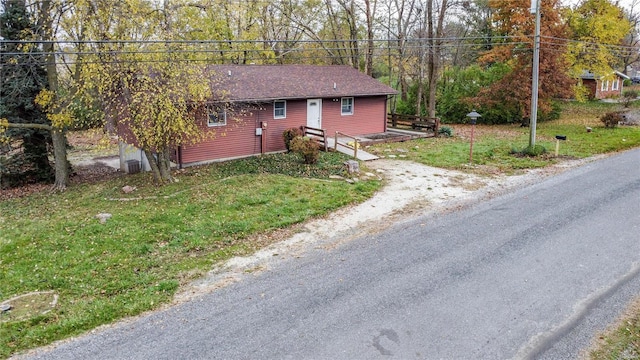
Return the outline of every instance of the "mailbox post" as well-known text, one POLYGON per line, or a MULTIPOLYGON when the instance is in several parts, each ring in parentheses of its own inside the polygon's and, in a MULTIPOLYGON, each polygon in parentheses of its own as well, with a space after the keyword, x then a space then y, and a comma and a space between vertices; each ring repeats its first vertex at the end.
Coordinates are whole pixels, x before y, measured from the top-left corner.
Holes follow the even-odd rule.
POLYGON ((477 119, 482 116, 474 110, 468 114, 466 116, 470 118, 470 123, 472 124, 470 142, 470 156, 469 163, 472 164, 473 145, 474 137, 474 130, 477 119))
POLYGON ((556 135, 555 138, 556 138, 555 155, 557 157, 559 153, 559 147, 560 141, 564 141, 568 138, 567 137, 566 135, 556 135))

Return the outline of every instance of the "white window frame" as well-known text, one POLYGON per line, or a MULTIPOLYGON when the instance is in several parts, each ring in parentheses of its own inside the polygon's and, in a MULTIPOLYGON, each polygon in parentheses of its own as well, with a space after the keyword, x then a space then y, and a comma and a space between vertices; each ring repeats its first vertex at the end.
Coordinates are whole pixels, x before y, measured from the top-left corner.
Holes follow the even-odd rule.
POLYGON ((225 109, 221 109, 217 107, 213 106, 207 106, 207 123, 208 127, 218 127, 227 125, 227 114, 225 109), (212 121, 212 119, 216 119, 218 121, 212 121))
POLYGON ((616 91, 619 90, 619 84, 620 80, 619 78, 615 78, 617 79, 613 80, 612 85, 612 91, 616 91))
POLYGON ((287 105, 286 100, 277 100, 273 102, 273 118, 276 119, 282 119, 286 118, 286 111, 287 105), (275 112, 279 109, 276 108, 276 103, 282 103, 283 105, 282 109, 282 114, 279 115, 275 112))
POLYGON ((601 85, 601 91, 608 91, 609 87, 609 80, 602 80, 601 85))
POLYGON ((354 98, 352 97, 344 97, 342 98, 341 99, 341 115, 353 115, 354 111, 354 98), (346 105, 349 107, 349 111, 345 112, 345 101, 350 101, 350 104, 346 105))

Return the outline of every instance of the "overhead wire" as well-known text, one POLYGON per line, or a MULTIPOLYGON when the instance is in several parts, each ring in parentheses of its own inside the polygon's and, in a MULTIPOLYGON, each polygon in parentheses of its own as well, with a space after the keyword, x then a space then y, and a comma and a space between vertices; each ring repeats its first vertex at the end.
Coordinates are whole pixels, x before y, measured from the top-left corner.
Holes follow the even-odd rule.
MULTIPOLYGON (((358 51, 361 57, 367 49, 367 40, 338 39, 338 40, 302 40, 296 41, 274 40, 91 40, 26 41, 0 40, 0 61, 3 66, 17 66, 1 60, 26 56, 46 64, 46 56, 54 56, 56 64, 72 65, 82 59, 82 63, 108 63, 126 61, 148 63, 168 61, 165 59, 156 59, 152 57, 185 56, 174 61, 197 62, 233 61, 239 59, 246 61, 286 62, 297 61, 343 59, 350 58, 358 51), (53 52, 42 51, 42 45, 52 43, 57 50, 53 52), (19 47, 33 49, 29 51, 9 50, 19 47), (274 52, 287 55, 274 57, 274 52), (289 46, 278 48, 279 44, 289 46), (132 46, 141 46, 134 50, 132 46), (84 50, 87 46, 92 50, 84 50), (318 55, 322 51, 326 55, 318 55)), ((532 41, 522 41, 522 37, 510 36, 472 36, 466 37, 432 38, 411 38, 403 40, 401 45, 399 39, 374 39, 374 57, 388 57, 391 52, 396 52, 401 49, 412 54, 415 50, 426 51, 461 49, 478 54, 483 53, 487 47, 508 46, 519 52, 531 50, 532 41)), ((541 44, 548 51, 564 51, 568 45, 582 45, 587 51, 602 48, 621 56, 628 56, 638 52, 637 48, 630 46, 602 44, 548 36, 541 36, 541 44)))

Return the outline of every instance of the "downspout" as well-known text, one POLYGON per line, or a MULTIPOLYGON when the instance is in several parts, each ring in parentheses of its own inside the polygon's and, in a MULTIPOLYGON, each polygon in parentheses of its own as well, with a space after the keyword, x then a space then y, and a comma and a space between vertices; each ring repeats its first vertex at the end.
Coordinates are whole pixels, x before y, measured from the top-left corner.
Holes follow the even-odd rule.
POLYGON ((387 125, 388 117, 387 119, 388 113, 391 113, 391 110, 389 109, 389 105, 391 98, 395 95, 387 95, 385 103, 384 122, 384 132, 387 132, 388 128, 388 123, 387 125))
POLYGON ((177 151, 177 157, 178 165, 178 169, 182 169, 183 168, 182 153, 182 147, 180 146, 178 146, 177 151))

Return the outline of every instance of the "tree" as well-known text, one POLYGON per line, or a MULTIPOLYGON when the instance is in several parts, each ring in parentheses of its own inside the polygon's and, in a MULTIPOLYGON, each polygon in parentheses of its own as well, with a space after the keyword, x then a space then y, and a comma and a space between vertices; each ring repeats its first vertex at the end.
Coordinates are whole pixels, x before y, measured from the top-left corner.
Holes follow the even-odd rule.
POLYGON ((365 12, 366 34, 367 44, 365 56, 365 73, 370 76, 374 75, 373 74, 373 69, 374 41, 374 17, 377 11, 377 0, 364 0, 365 6, 365 12))
POLYGON ((191 54, 181 54, 172 42, 180 32, 175 30, 175 19, 172 14, 185 8, 172 6, 167 0, 157 8, 146 1, 114 2, 108 11, 101 6, 96 6, 98 0, 94 0, 85 15, 92 20, 91 32, 97 32, 103 41, 96 44, 96 54, 84 65, 78 90, 76 96, 84 99, 89 98, 81 94, 95 93, 102 105, 105 116, 116 127, 125 133, 124 140, 134 144, 143 150, 151 167, 155 183, 160 184, 174 181, 170 169, 170 151, 184 144, 201 140, 206 134, 196 121, 198 114, 203 115, 205 104, 212 96, 210 81, 202 66, 196 65, 190 59, 191 54), (142 44, 124 39, 133 39, 147 36, 167 41, 142 44), (111 17, 113 13, 129 13, 129 16, 115 20, 111 17), (135 22, 146 23, 145 29, 155 28, 155 34, 136 26, 135 22))
MULTIPOLYGON (((5 40, 0 47, 0 118, 4 118, 14 124, 31 124, 50 125, 49 121, 43 112, 35 105, 35 99, 39 92, 48 85, 47 75, 44 65, 44 58, 40 53, 40 49, 32 42, 37 35, 35 25, 27 9, 25 0, 3 0, 1 3, 3 11, 0 15, 0 37, 5 40)), ((11 139, 21 141, 24 152, 24 159, 34 170, 30 172, 38 181, 52 181, 54 173, 48 158, 51 141, 51 134, 47 129, 32 127, 13 127, 6 133, 11 139)))
POLYGON ((407 41, 410 33, 417 20, 417 16, 419 12, 417 8, 416 0, 389 0, 388 7, 388 22, 386 25, 390 40, 393 37, 397 53, 395 57, 397 70, 397 75, 401 100, 406 102, 408 95, 409 84, 407 77, 407 41))
POLYGON ((168 59, 151 62, 145 61, 138 56, 135 62, 120 58, 109 64, 103 64, 94 76, 100 79, 99 89, 103 89, 101 96, 109 102, 108 108, 120 127, 128 129, 135 144, 143 150, 150 165, 156 184, 174 182, 170 168, 170 152, 178 146, 202 140, 206 134, 197 122, 197 113, 203 114, 206 102, 211 99, 210 82, 201 80, 209 78, 199 66, 168 59))
POLYGON ((299 15, 304 16, 305 13, 296 2, 286 0, 271 1, 264 9, 260 19, 262 31, 262 36, 266 48, 272 50, 276 61, 280 64, 296 62, 294 57, 295 53, 301 49, 301 41, 304 37, 304 32, 300 27, 296 26, 292 19, 299 15))
POLYGON ((475 98, 481 89, 488 87, 505 76, 511 70, 505 63, 497 63, 484 68, 477 64, 471 65, 464 68, 454 68, 445 70, 438 87, 438 99, 437 108, 438 114, 443 123, 459 123, 467 120, 466 114, 473 110, 474 106, 464 99, 475 98))
POLYGON ((428 77, 427 82, 428 92, 427 101, 428 115, 432 118, 436 116, 436 95, 437 83, 441 69, 441 50, 443 42, 444 32, 444 21, 446 13, 450 6, 448 0, 442 0, 439 4, 439 8, 435 9, 437 16, 434 12, 434 0, 427 0, 427 35, 429 39, 428 70, 428 77))
POLYGON ((604 77, 613 76, 613 69, 622 65, 620 59, 611 47, 621 45, 625 37, 630 34, 632 28, 629 20, 625 17, 624 12, 620 7, 606 0, 584 0, 576 9, 568 11, 567 21, 573 33, 574 42, 569 44, 567 54, 568 61, 572 64, 571 69, 571 77, 578 78, 586 70, 604 77))
POLYGON ((632 26, 631 31, 627 34, 623 40, 623 45, 626 49, 621 56, 623 72, 628 75, 626 71, 627 71, 628 66, 640 62, 640 14, 636 11, 640 6, 640 1, 636 0, 632 0, 629 10, 626 12, 626 16, 632 26))
POLYGON ((495 32, 494 25, 492 21, 494 10, 489 4, 489 0, 475 0, 461 3, 462 11, 455 26, 464 28, 464 31, 458 31, 459 38, 472 37, 471 43, 476 46, 470 46, 469 41, 465 40, 460 46, 456 47, 456 52, 453 58, 453 66, 459 66, 464 67, 475 63, 478 58, 477 53, 487 52, 492 49, 493 45, 495 32))
MULTIPOLYGON (((530 113, 532 57, 534 18, 529 12, 530 2, 526 0, 515 0, 503 1, 493 0, 489 3, 495 10, 494 20, 497 34, 504 36, 504 41, 493 45, 480 59, 483 64, 506 63, 513 70, 490 86, 481 90, 477 97, 470 100, 478 110, 482 104, 485 112, 497 115, 502 109, 503 113, 499 121, 483 115, 482 121, 505 122, 524 120, 530 113)), ((541 1, 541 14, 542 12, 541 33, 542 39, 540 51, 539 76, 539 111, 543 118, 553 112, 552 102, 553 98, 564 98, 570 96, 572 80, 567 74, 569 65, 563 56, 565 45, 554 40, 567 37, 567 29, 561 18, 559 0, 541 1)))

